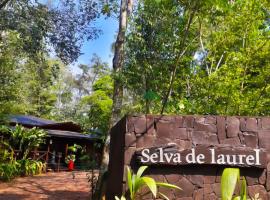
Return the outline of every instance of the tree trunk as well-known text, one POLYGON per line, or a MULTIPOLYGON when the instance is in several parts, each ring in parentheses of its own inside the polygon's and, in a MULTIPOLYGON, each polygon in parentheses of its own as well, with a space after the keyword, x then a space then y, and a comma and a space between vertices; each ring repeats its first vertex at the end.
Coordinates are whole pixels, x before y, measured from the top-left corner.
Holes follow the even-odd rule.
MULTIPOLYGON (((111 121, 110 122, 110 129, 119 120, 121 116, 121 112, 123 96, 123 86, 121 81, 118 76, 122 70, 124 61, 124 49, 125 35, 126 33, 128 16, 131 12, 133 4, 133 0, 121 0, 121 3, 119 19, 119 28, 117 38, 115 44, 115 48, 113 60, 113 72, 115 76, 114 81, 113 101, 111 121)), ((100 169, 100 173, 96 192, 98 193, 95 197, 95 199, 103 199, 105 194, 106 188, 106 173, 108 169, 109 159, 109 155, 110 135, 108 134, 106 138, 106 141, 104 145, 103 151, 103 155, 100 169)))

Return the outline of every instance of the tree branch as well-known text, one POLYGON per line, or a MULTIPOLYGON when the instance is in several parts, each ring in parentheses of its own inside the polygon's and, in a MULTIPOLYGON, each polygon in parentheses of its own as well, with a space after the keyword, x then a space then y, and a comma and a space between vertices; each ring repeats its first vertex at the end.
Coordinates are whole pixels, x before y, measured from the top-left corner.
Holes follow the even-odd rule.
POLYGON ((0 4, 0 10, 4 8, 10 0, 3 0, 0 4))

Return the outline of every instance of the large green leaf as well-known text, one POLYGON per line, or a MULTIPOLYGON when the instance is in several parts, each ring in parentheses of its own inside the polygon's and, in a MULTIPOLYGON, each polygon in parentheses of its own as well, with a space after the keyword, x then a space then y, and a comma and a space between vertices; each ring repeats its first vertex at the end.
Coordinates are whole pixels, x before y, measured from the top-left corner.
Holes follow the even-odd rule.
POLYGON ((240 194, 241 200, 247 200, 247 196, 246 191, 247 191, 246 184, 246 180, 247 179, 243 178, 241 186, 241 190, 240 194))
POLYGON ((138 169, 137 173, 137 177, 140 178, 144 172, 148 167, 149 166, 142 166, 138 169))
POLYGON ((240 176, 240 170, 236 168, 227 168, 225 169, 224 169, 221 180, 221 196, 222 200, 231 200, 233 196, 234 191, 238 180, 239 180, 240 176))
POLYGON ((127 169, 127 180, 130 193, 131 196, 133 193, 133 188, 132 179, 132 175, 130 170, 128 166, 126 169, 127 169))
POLYGON ((183 190, 181 188, 175 185, 167 183, 159 182, 157 182, 156 185, 162 187, 174 189, 183 190))
POLYGON ((148 187, 152 193, 155 198, 157 194, 157 187, 156 183, 154 179, 149 177, 142 177, 142 179, 144 182, 148 187))

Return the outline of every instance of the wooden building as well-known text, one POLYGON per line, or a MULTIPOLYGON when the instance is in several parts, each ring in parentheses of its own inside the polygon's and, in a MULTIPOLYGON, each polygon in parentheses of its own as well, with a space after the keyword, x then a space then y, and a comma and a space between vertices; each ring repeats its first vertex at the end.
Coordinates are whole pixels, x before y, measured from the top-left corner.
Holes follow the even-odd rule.
POLYGON ((82 154, 83 149, 84 155, 88 155, 90 161, 94 161, 98 165, 100 161, 101 155, 101 141, 96 135, 92 134, 83 134, 80 126, 72 122, 58 122, 50 120, 43 119, 36 117, 32 116, 20 115, 14 115, 10 117, 10 125, 14 126, 17 124, 21 125, 27 128, 31 128, 36 127, 44 130, 47 132, 48 136, 45 143, 39 147, 34 155, 35 158, 41 157, 42 153, 46 158, 44 158, 50 167, 55 168, 59 167, 59 163, 61 168, 65 168, 65 158, 69 153, 68 147, 72 146, 75 144, 82 146, 82 150, 78 151, 76 158, 75 167, 80 168, 84 163, 79 159, 82 154))

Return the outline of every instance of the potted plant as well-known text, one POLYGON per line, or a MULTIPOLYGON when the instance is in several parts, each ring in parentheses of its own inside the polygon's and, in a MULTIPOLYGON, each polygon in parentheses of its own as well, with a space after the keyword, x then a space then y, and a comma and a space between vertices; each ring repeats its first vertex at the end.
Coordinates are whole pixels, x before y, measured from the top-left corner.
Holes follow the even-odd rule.
POLYGON ((68 166, 68 170, 71 171, 74 169, 74 163, 76 159, 76 155, 75 154, 78 150, 82 148, 80 145, 74 144, 74 145, 69 147, 68 149, 70 152, 70 153, 65 159, 65 161, 68 166))
POLYGON ((74 169, 74 163, 76 159, 75 158, 77 157, 73 154, 68 155, 65 159, 65 161, 68 166, 68 170, 71 171, 74 169))

